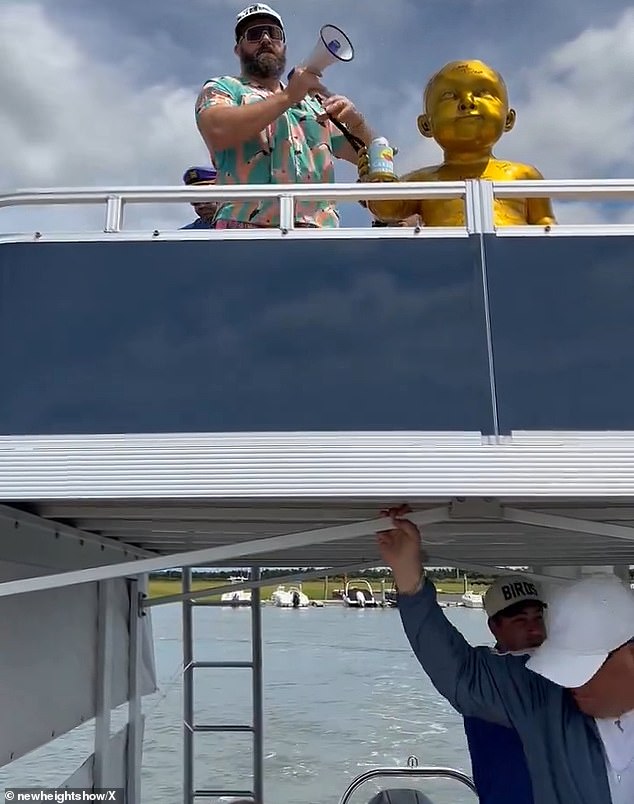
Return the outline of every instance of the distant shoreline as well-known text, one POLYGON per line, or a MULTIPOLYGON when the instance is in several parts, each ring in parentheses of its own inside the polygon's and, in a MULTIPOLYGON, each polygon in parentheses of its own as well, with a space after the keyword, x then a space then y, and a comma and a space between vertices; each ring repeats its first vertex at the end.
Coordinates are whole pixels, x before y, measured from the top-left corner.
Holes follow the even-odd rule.
MULTIPOLYGON (((302 582, 294 581, 278 583, 276 579, 271 579, 271 583, 260 589, 261 600, 265 602, 269 601, 272 593, 281 585, 288 589, 293 586, 301 588, 311 601, 328 604, 340 603, 341 599, 335 596, 334 592, 343 588, 343 582, 339 579, 329 579, 327 586, 323 580, 310 580, 302 582)), ((150 578, 149 583, 149 598, 155 598, 176 595, 182 593, 182 581, 178 578, 150 578)), ((451 580, 435 582, 439 598, 446 602, 459 601, 463 593, 463 586, 462 581, 451 580)), ((192 581, 192 591, 212 589, 216 587, 225 587, 230 585, 228 580, 224 579, 209 580, 197 578, 192 581)), ((382 584, 374 580, 370 580, 374 595, 380 601, 382 597, 382 584)), ((487 587, 475 583, 470 589, 477 593, 483 593, 487 587)), ((391 578, 384 586, 386 592, 392 591, 392 583, 391 578)), ((218 596, 212 593, 204 597, 210 601, 218 600, 218 596)))

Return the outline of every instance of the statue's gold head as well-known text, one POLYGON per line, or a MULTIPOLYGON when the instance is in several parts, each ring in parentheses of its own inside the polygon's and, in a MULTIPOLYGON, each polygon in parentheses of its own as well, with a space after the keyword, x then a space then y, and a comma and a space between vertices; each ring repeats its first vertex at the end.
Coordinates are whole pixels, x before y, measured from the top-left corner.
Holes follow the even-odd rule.
POLYGON ((480 60, 449 62, 429 80, 424 93, 424 112, 418 118, 418 129, 423 136, 435 139, 442 148, 457 151, 491 147, 506 132, 512 130, 516 117, 515 111, 509 107, 508 94, 505 83, 499 73, 480 60))

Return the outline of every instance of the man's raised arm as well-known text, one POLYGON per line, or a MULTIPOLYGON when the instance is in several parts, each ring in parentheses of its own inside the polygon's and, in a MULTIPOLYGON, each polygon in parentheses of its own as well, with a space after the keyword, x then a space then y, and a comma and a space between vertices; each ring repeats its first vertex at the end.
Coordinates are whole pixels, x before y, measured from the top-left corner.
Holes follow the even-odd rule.
POLYGON ((377 534, 379 546, 384 562, 391 567, 398 592, 398 607, 406 635, 418 660, 439 693, 445 697, 459 713, 480 718, 507 726, 513 725, 517 716, 532 712, 544 703, 545 681, 524 668, 525 657, 493 655, 487 647, 473 648, 449 621, 438 604, 434 585, 424 578, 420 532, 413 523, 403 517, 407 509, 403 508, 388 511, 394 528, 377 534))
POLYGON ((286 87, 255 103, 241 104, 237 98, 233 96, 230 85, 221 78, 207 82, 200 92, 195 105, 196 122, 201 135, 208 148, 214 152, 235 147, 254 138, 295 104, 300 102, 309 92, 325 91, 316 75, 298 67, 286 87))

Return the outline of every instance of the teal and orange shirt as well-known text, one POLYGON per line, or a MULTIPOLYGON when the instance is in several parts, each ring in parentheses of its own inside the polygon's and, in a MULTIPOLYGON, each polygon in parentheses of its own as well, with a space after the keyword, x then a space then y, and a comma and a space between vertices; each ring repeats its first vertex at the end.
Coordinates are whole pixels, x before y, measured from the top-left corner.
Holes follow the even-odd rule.
MULTIPOLYGON (((257 184, 334 183, 334 161, 350 149, 345 138, 329 119, 317 120, 324 113, 321 103, 307 96, 298 104, 289 109, 255 138, 236 147, 209 152, 217 171, 217 185, 257 184)), ((258 102, 274 93, 245 78, 222 76, 206 82, 196 104, 196 116, 204 109, 219 105, 232 106, 258 102)), ((275 199, 243 202, 229 202, 219 208, 215 220, 233 220, 269 227, 279 226, 279 201, 275 199)), ((295 205, 295 223, 325 227, 336 227, 340 224, 335 204, 329 200, 313 201, 296 200, 295 205)))

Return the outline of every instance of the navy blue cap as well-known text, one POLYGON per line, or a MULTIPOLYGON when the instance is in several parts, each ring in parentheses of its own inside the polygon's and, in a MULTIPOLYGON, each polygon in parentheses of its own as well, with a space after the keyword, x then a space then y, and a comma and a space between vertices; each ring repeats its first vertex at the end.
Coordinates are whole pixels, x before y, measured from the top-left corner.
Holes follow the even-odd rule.
POLYGON ((183 182, 188 185, 204 181, 212 181, 216 179, 217 173, 216 169, 212 166, 193 166, 186 170, 183 176, 183 182))

